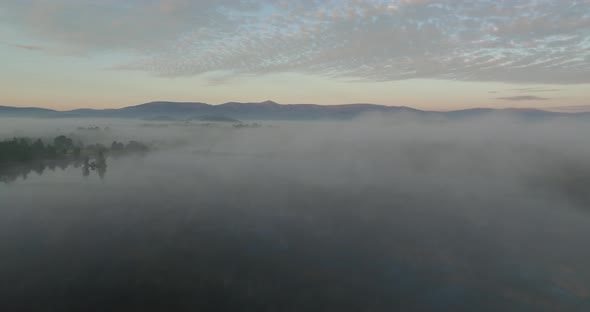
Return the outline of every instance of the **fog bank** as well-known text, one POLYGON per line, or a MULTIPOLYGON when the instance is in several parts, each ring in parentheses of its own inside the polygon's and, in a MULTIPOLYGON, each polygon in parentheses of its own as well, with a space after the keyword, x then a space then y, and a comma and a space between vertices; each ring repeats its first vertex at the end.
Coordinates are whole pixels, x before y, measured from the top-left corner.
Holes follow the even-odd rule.
POLYGON ((457 121, 404 119, 373 115, 346 122, 262 122, 260 127, 237 128, 223 123, 164 123, 121 120, 0 120, 0 139, 16 136, 49 137, 65 133, 86 143, 139 140, 154 147, 148 155, 110 159, 104 180, 94 176, 84 177, 78 168, 45 170, 0 186, 0 249, 2 253, 0 292, 9 295, 4 303, 16 311, 49 310, 136 311, 587 311, 590 307, 590 252, 585 245, 590 233, 590 135, 590 124, 572 121, 525 122, 503 117, 457 121), (99 126, 99 130, 80 129, 99 126))

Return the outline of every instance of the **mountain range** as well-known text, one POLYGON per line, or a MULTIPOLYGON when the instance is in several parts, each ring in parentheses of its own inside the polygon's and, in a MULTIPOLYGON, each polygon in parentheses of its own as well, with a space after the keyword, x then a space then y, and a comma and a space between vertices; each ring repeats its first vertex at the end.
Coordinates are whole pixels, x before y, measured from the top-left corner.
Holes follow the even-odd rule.
POLYGON ((195 102, 172 102, 158 101, 116 109, 79 109, 63 111, 32 107, 22 107, 0 106, 0 117, 64 118, 78 117, 83 118, 122 118, 160 120, 182 120, 199 119, 203 116, 215 116, 210 118, 250 120, 309 120, 328 119, 345 120, 369 113, 396 114, 403 113, 418 116, 425 116, 455 118, 466 118, 496 114, 500 114, 529 119, 543 119, 557 117, 582 118, 590 118, 590 112, 573 113, 528 109, 509 108, 505 109, 477 108, 442 112, 421 110, 403 106, 391 106, 368 104, 323 105, 311 104, 289 104, 285 105, 270 101, 250 103, 231 102, 217 105, 195 102))

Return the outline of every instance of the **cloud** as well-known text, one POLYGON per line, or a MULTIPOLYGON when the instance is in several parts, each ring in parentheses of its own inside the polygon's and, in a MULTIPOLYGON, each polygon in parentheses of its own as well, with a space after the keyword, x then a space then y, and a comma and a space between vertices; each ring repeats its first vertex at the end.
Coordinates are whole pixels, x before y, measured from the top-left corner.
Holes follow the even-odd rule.
POLYGON ((0 44, 11 47, 33 51, 37 51, 46 50, 46 47, 40 45, 24 44, 18 44, 7 42, 1 42, 0 40, 0 44))
POLYGON ((590 83, 590 0, 567 2, 551 0, 498 2, 482 0, 471 1, 429 0, 345 0, 337 2, 326 0, 283 1, 209 0, 196 1, 174 0, 91 1, 87 0, 24 0, 0 5, 8 14, 6 19, 36 36, 51 40, 81 51, 94 52, 117 49, 134 51, 139 57, 135 61, 114 66, 119 69, 148 71, 163 76, 199 75, 219 71, 230 72, 234 75, 292 72, 376 81, 386 81, 421 78, 472 81, 492 81, 526 83, 569 84, 590 83))
POLYGON ((28 50, 44 50, 45 48, 41 46, 35 45, 30 45, 16 44, 15 47, 28 50))
POLYGON ((500 97, 496 99, 502 100, 513 101, 536 101, 549 100, 549 98, 540 97, 536 96, 526 95, 522 95, 520 96, 500 97))
POLYGON ((545 88, 518 88, 516 89, 512 89, 509 91, 515 91, 531 93, 546 92, 557 92, 562 91, 562 89, 558 89, 552 88, 553 89, 545 88))
POLYGON ((111 0, 98 1, 86 0, 22 0, 0 4, 0 9, 6 11, 4 19, 15 24, 33 36, 59 43, 74 51, 83 53, 100 52, 107 50, 130 50, 147 55, 158 52, 163 47, 181 40, 184 35, 196 29, 207 30, 212 36, 231 31, 237 22, 228 14, 235 10, 248 10, 253 8, 249 1, 240 1, 226 0, 212 1, 161 0, 157 1, 135 0, 122 2, 111 0), (217 12, 220 6, 227 8, 225 13, 217 12))
POLYGON ((228 72, 212 72, 204 75, 205 81, 208 86, 211 86, 224 85, 237 78, 235 76, 228 72))
POLYGON ((496 90, 488 91, 488 93, 497 94, 495 93, 510 92, 515 92, 530 93, 534 93, 555 92, 559 92, 563 90, 563 89, 552 88, 534 87, 528 87, 524 88, 517 88, 502 90, 496 90))

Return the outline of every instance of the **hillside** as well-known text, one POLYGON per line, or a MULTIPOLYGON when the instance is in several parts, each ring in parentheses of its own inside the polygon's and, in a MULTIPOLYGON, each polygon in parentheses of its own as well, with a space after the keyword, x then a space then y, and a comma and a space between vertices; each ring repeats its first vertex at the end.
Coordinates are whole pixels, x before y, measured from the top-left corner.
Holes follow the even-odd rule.
POLYGON ((584 118, 590 116, 590 113, 574 113, 554 112, 535 109, 503 109, 477 108, 444 112, 419 110, 403 106, 389 106, 370 104, 321 105, 313 104, 289 104, 285 105, 270 101, 254 103, 247 103, 231 102, 218 105, 214 105, 198 102, 170 102, 158 101, 116 109, 79 109, 67 111, 58 111, 40 108, 24 108, 4 106, 0 106, 0 117, 27 117, 40 118, 75 117, 114 118, 184 120, 205 118, 209 116, 222 116, 228 120, 317 120, 322 119, 345 120, 369 113, 396 114, 401 113, 422 117, 439 117, 457 119, 475 117, 493 114, 507 115, 527 119, 541 119, 559 117, 584 118))

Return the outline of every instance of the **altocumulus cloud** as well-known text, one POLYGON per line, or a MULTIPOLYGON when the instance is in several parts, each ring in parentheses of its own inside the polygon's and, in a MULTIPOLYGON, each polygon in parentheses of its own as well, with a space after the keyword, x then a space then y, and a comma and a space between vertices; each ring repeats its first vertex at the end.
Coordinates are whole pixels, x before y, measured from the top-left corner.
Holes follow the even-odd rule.
POLYGON ((503 97, 496 98, 501 100, 516 101, 533 101, 548 100, 548 98, 541 97, 528 95, 523 95, 519 96, 515 96, 503 97))
POLYGON ((87 53, 100 53, 106 50, 132 51, 138 58, 130 63, 114 64, 113 68, 146 71, 165 76, 199 75, 211 72, 228 72, 234 75, 288 72, 294 72, 379 81, 421 78, 475 81, 569 84, 590 82, 590 0, 565 1, 551 0, 472 1, 450 0, 306 0, 299 1, 271 0, 254 1, 246 0, 133 0, 124 2, 111 0, 96 1, 88 0, 20 0, 1 2, 0 7, 2 21, 21 28, 32 36, 87 53))

